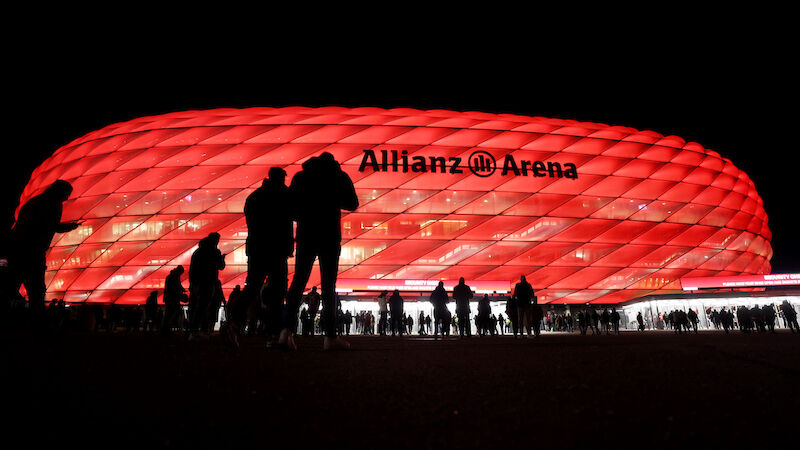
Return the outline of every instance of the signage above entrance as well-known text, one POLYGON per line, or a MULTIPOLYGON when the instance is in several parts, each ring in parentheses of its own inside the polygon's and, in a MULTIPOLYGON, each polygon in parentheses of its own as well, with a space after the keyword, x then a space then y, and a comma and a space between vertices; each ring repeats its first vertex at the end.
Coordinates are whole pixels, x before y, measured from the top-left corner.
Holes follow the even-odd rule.
POLYGON ((776 286, 787 286, 800 285, 800 273, 796 274, 778 274, 738 276, 681 278, 680 280, 683 291, 688 291, 709 288, 746 288, 776 286))
MULTIPOLYGON (((357 278, 351 279, 341 278, 337 280, 336 287, 337 292, 375 291, 374 292, 388 291, 390 292, 396 290, 406 292, 430 292, 434 290, 438 284, 439 280, 382 279, 369 279, 357 278)), ((465 283, 477 294, 505 294, 511 292, 511 285, 509 281, 488 281, 484 280, 478 281, 466 280, 465 283)), ((458 280, 442 280, 447 291, 452 291, 454 287, 458 284, 458 280)))

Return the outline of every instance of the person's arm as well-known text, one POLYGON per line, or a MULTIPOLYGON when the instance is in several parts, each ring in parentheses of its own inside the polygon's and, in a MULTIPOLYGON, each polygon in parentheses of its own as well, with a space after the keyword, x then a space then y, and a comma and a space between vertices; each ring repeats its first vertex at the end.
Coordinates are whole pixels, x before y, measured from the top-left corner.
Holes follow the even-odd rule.
POLYGON ((76 229, 80 224, 79 222, 75 221, 71 222, 60 222, 56 227, 56 232, 59 233, 63 233, 71 231, 76 229))
POLYGON ((357 209, 359 205, 358 198, 354 188, 354 184, 349 176, 345 171, 340 171, 343 179, 342 185, 341 200, 342 200, 341 209, 349 211, 353 211, 357 209))

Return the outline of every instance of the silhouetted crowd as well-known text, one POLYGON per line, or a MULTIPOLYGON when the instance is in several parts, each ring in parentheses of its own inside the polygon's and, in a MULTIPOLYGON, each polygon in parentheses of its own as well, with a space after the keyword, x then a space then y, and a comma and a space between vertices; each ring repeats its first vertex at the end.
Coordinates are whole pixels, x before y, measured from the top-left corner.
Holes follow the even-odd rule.
MULTIPOLYGON (((488 294, 477 300, 477 314, 471 317, 470 302, 476 295, 462 277, 449 293, 440 281, 429 297, 433 316, 421 312, 415 317, 404 312, 404 301, 399 291, 379 293, 377 317, 370 311, 344 311, 335 290, 341 244, 341 210, 355 211, 359 204, 352 181, 329 152, 307 159, 287 187, 285 170, 273 166, 261 186, 248 196, 243 209, 249 234, 246 241, 247 273, 244 289, 237 285, 226 300, 218 274, 225 268, 225 255, 219 250, 220 236, 216 231, 201 239, 191 257, 188 272, 188 290, 183 286, 184 266, 174 267, 165 278, 162 305, 158 304, 158 291, 152 291, 142 306, 107 305, 87 303, 68 308, 63 299, 45 305, 45 254, 55 234, 75 230, 81 222, 61 222, 63 204, 73 192, 70 183, 59 180, 21 206, 6 253, 7 266, 0 265, 0 292, 4 296, 2 316, 26 306, 18 291, 25 286, 32 323, 58 328, 69 322, 82 323, 85 329, 114 331, 123 326, 128 331, 159 332, 166 335, 181 331, 188 339, 208 338, 224 314, 219 330, 225 344, 238 348, 241 334, 264 336, 268 347, 296 350, 295 335, 324 334, 323 350, 349 349, 349 343, 340 337, 352 334, 401 336, 408 334, 469 337, 476 336, 539 336, 541 331, 619 334, 621 318, 615 307, 598 310, 588 306, 573 313, 544 313, 526 276, 522 276, 505 303, 505 316, 493 314, 488 294), (319 261, 320 291, 315 286, 304 295, 315 261, 319 261), (288 257, 295 256, 294 276, 289 284, 288 257), (454 315, 447 305, 455 303, 454 315)), ((714 328, 729 330, 737 328, 743 332, 773 332, 778 318, 794 333, 799 332, 794 307, 785 300, 779 308, 771 305, 705 311, 714 328)), ((656 328, 674 329, 675 333, 697 332, 699 319, 696 310, 675 310, 660 316, 656 328)), ((636 318, 639 330, 644 331, 647 327, 640 311, 636 318)))

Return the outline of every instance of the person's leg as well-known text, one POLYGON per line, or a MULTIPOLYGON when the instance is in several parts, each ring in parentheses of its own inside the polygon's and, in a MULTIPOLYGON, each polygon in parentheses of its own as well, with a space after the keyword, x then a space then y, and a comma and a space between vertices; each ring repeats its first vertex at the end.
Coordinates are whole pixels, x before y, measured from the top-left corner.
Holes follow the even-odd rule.
MULTIPOLYGON (((310 245, 298 243, 296 251, 295 270, 292 281, 286 296, 286 303, 284 307, 282 321, 282 328, 292 330, 296 329, 298 313, 302 295, 310 276, 314 261, 317 255, 314 247, 310 245)), ((313 328, 316 312, 309 310, 309 319, 313 328)))
MULTIPOLYGON (((266 331, 268 336, 277 336, 281 329, 281 318, 284 298, 287 292, 288 274, 288 266, 286 258, 279 256, 270 260, 266 267, 267 281, 263 293, 263 302, 266 308, 266 331)), ((292 330, 296 330, 295 326, 292 330)))
POLYGON ((338 270, 338 264, 341 248, 338 241, 322 249, 319 254, 320 266, 321 288, 321 292, 323 303, 323 314, 325 318, 326 327, 325 332, 325 337, 323 341, 323 350, 329 350, 348 349, 351 345, 344 339, 336 336, 336 315, 337 311, 335 287, 338 270))
POLYGON ((268 266, 262 257, 256 256, 248 256, 248 273, 245 281, 245 285, 238 300, 232 310, 230 321, 237 330, 243 326, 246 321, 248 309, 251 303, 258 300, 268 270, 268 266))
POLYGON ((200 332, 205 332, 208 319, 210 305, 216 289, 213 281, 209 283, 205 283, 199 287, 197 295, 197 303, 194 321, 190 323, 193 331, 200 332))

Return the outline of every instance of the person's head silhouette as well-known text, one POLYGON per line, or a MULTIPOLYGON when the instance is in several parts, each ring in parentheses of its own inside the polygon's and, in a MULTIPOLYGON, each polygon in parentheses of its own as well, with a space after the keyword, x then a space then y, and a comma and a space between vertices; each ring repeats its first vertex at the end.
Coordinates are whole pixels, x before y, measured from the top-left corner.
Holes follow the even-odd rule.
POLYGON ((73 190, 72 185, 68 182, 64 180, 56 180, 45 190, 45 194, 59 200, 63 202, 68 199, 71 194, 73 190))
POLYGON ((273 183, 278 183, 284 186, 286 177, 286 171, 280 167, 275 166, 270 169, 268 173, 269 181, 273 183))
POLYGON ((526 278, 525 275, 521 275, 520 280, 522 282, 526 282, 526 278))
POLYGON ((465 280, 462 276, 459 280, 459 284, 462 285, 466 284, 465 283, 465 280))

